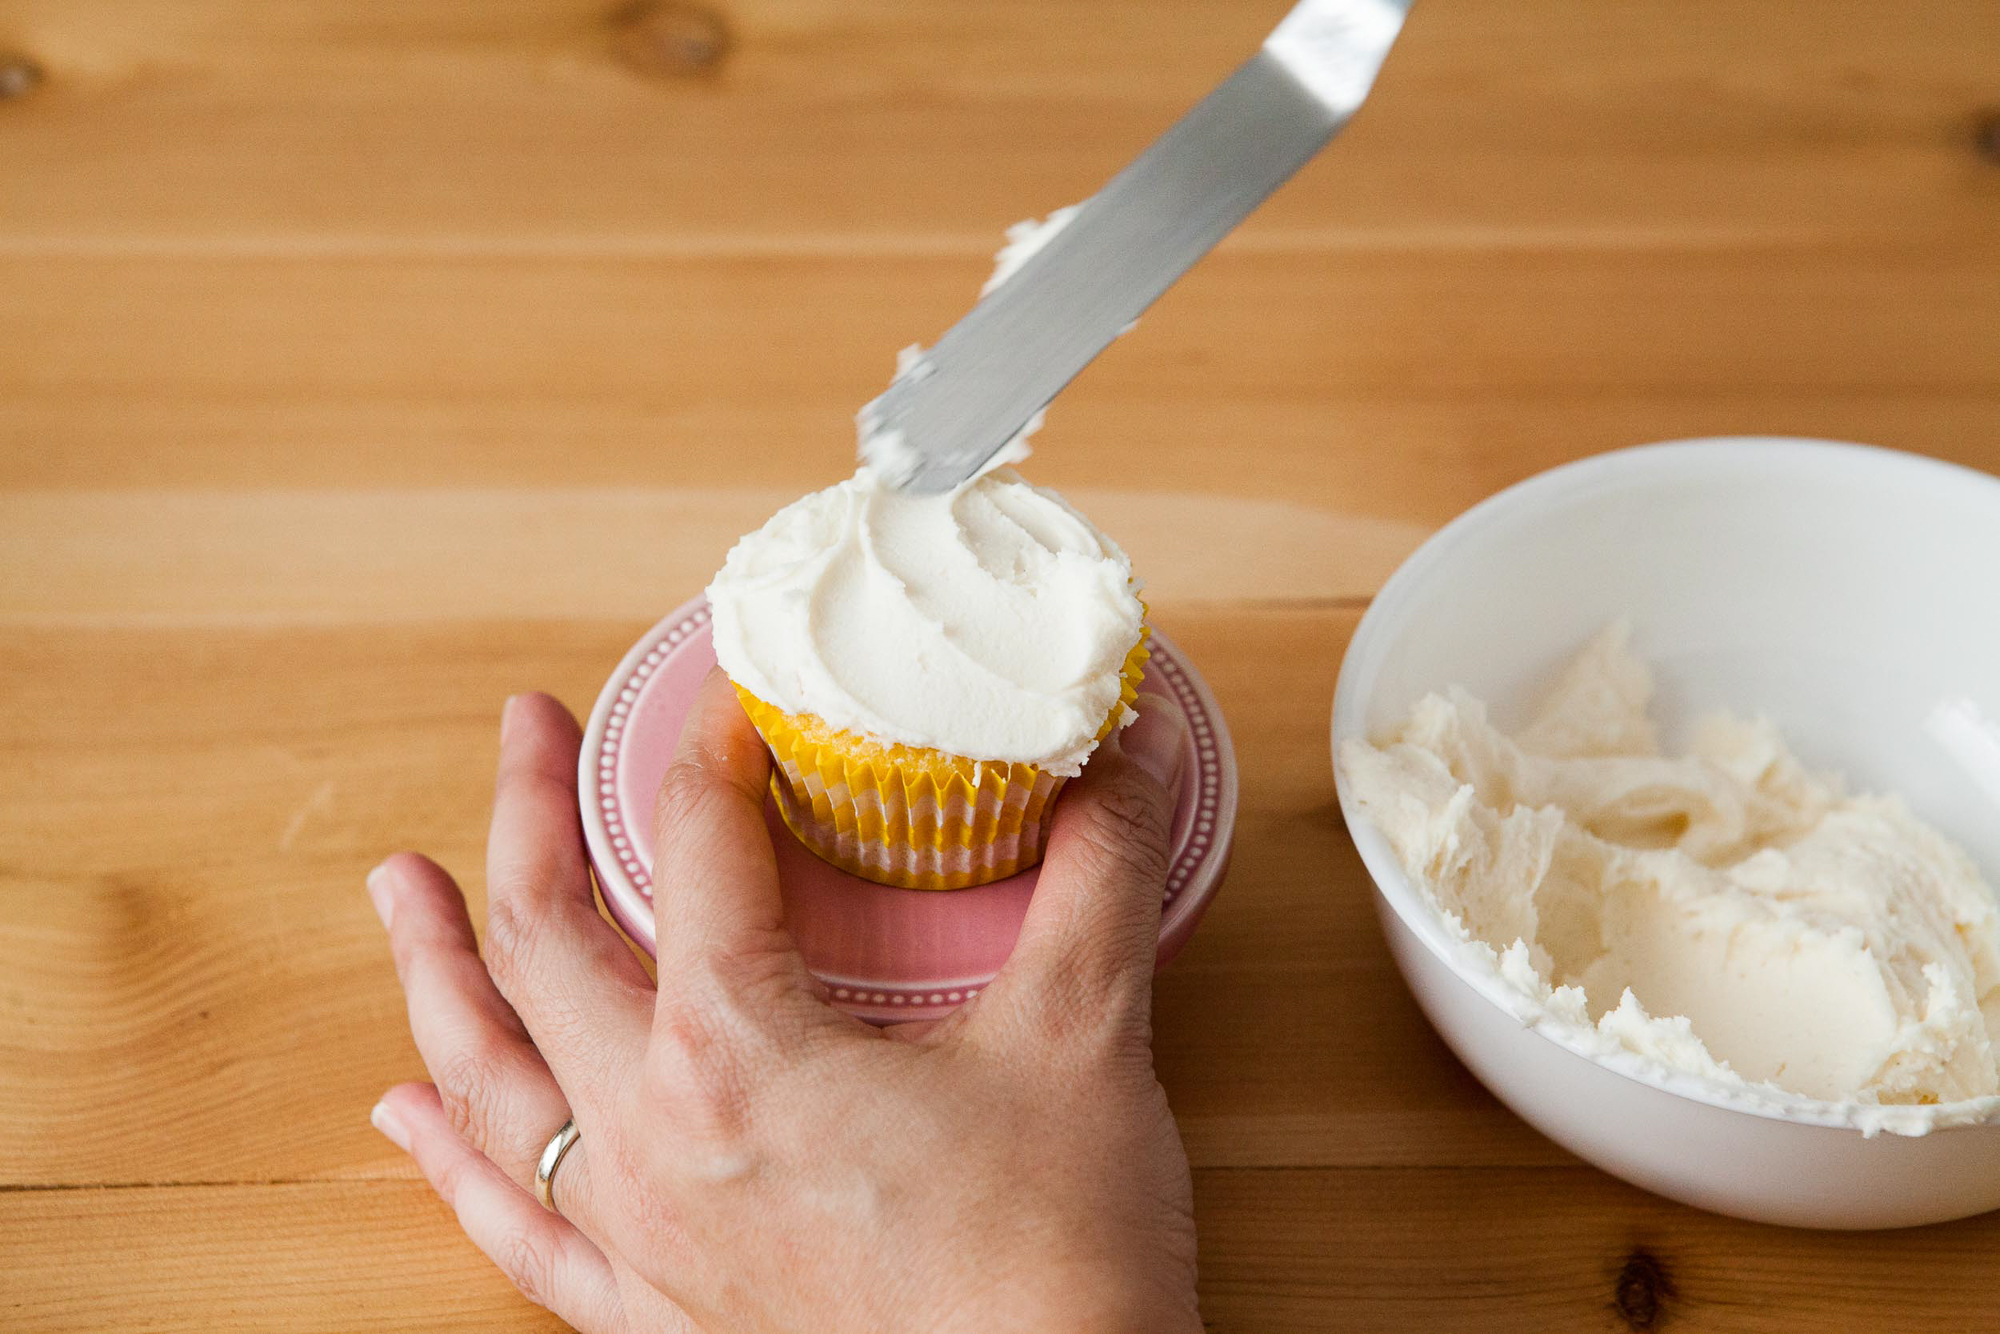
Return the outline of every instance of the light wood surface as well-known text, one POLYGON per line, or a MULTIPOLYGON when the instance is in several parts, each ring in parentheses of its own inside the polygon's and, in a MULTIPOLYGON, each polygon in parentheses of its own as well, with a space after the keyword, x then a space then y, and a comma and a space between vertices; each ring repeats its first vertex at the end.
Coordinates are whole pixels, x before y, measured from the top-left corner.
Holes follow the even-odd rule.
MULTIPOLYGON (((0 1142, 0 1325, 10 1330, 549 1329, 485 1264, 365 1115, 382 1087, 419 1072, 361 875, 385 852, 416 846, 476 879, 499 701, 543 686, 582 710, 633 637, 703 583, 733 536, 846 466, 850 412, 883 384, 898 346, 934 336, 969 302, 1003 225, 1084 195, 1250 48, 1281 2, 726 0, 713 9, 577 0, 0 0, 0 1142)), ((1217 1331, 1990 1328, 2000 1220, 1845 1238, 1739 1225, 1661 1202, 1579 1165, 1499 1108, 1434 1039, 1390 967, 1332 797, 1323 723, 1341 652, 1370 593, 1431 528, 1495 488, 1565 459, 1650 438, 1765 431, 1864 439, 2000 469, 2000 19, 1989 2, 1423 0, 1371 106, 1350 131, 1064 396, 1033 465, 1131 547, 1162 623, 1210 677, 1233 727, 1245 782, 1234 869, 1199 935, 1159 985, 1158 1059, 1196 1167, 1205 1315, 1217 1331)))

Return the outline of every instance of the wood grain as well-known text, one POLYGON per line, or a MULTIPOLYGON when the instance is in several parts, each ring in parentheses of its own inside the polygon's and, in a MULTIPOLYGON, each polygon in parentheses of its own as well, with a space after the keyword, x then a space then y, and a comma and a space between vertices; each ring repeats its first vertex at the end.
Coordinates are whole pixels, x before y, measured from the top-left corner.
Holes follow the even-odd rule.
MULTIPOLYGON (((0 360, 0 477, 17 486, 497 484, 745 486, 781 495, 832 479, 850 458, 852 409, 886 383, 893 348, 945 326, 977 288, 979 259, 590 260, 124 258, 0 260, 19 357, 0 360)), ((1219 256, 1176 289, 1080 379, 1055 412, 1036 475, 1065 488, 1220 491, 1434 525, 1498 486, 1576 454, 1701 429, 1866 436, 2000 467, 2000 403, 1990 385, 2000 354, 2000 249, 1913 247, 1826 253, 1698 251, 1219 256)))
MULTIPOLYGON (((283 487, 311 491, 517 489, 524 497, 582 487, 656 492, 680 477, 702 491, 794 493, 827 479, 846 464, 851 401, 684 404, 640 394, 590 398, 338 393, 322 389, 212 394, 160 383, 136 393, 97 387, 0 399, 0 491, 210 491, 283 487)), ((1962 390, 1783 387, 1538 388, 1516 392, 1427 394, 1308 387, 1282 397, 1204 396, 1170 386, 1129 396, 1100 393, 1087 377, 1063 401, 1039 440, 1034 476, 1067 492, 1109 494, 1126 484, 1178 492, 1198 478, 1221 500, 1246 487, 1293 504, 1307 492, 1332 522, 1377 518, 1429 528, 1501 487, 1588 452, 1657 440, 1763 432, 1866 441, 1991 467, 2000 466, 2000 396, 1975 384, 1962 390)), ((1346 580, 1346 566, 1303 570, 1307 578, 1346 580)))
MULTIPOLYGON (((774 252, 988 250, 1000 225, 1088 194, 1250 50, 1283 3, 1013 0, 967 7, 874 0, 716 0, 711 8, 735 38, 720 66, 687 78, 659 77, 620 58, 615 6, 596 0, 413 0, 360 12, 332 0, 277 6, 247 0, 13 0, 4 35, 48 71, 42 87, 7 108, 10 246, 38 253, 421 251, 774 252)), ((1997 184, 1975 154, 1974 116, 1995 103, 1993 17, 1977 0, 1923 0, 1888 23, 1868 0, 1747 6, 1721 1, 1447 3, 1418 10, 1368 110, 1332 152, 1251 223, 1239 244, 1362 243, 1396 249, 1468 240, 1543 245, 1848 237, 1992 238, 1997 184)))
MULTIPOLYGON (((2000 1229, 1993 1217, 1898 1235, 1814 1234, 1726 1222, 1673 1207, 1585 1168, 1461 1170, 1397 1166, 1378 1169, 1197 1170, 1204 1322, 1216 1334, 1288 1334, 1304 1330, 1524 1334, 1683 1330, 1717 1334, 1762 1334, 1775 1329, 1976 1329, 2000 1294, 1989 1260, 2000 1229)), ((136 1306, 148 1332, 245 1331, 273 1328, 329 1334, 374 1330, 529 1331, 564 1328, 513 1295, 420 1182, 401 1175, 381 1181, 94 1189, 0 1194, 0 1236, 34 1230, 42 1248, 0 1248, 0 1309, 13 1329, 89 1334, 130 1322, 136 1306), (50 1253, 71 1257, 60 1269, 47 1263, 50 1253)))
MULTIPOLYGON (((644 625, 702 590, 728 547, 797 493, 759 487, 585 490, 302 492, 33 492, 0 498, 0 623, 142 626, 390 622, 415 620, 625 618, 644 625)), ((1285 500, 1180 492, 1146 494, 1076 488, 1065 493, 1109 530, 1132 535, 1127 548, 1160 596, 1191 601, 1362 602, 1429 531, 1419 524, 1323 509, 1285 500), (1233 551, 1228 563, 1181 539, 1189 531, 1207 532, 1233 551)))
POLYGON ((10 1330, 94 1334, 120 1327, 167 1333, 266 1331, 274 1328, 330 1334, 360 1334, 364 1331, 560 1331, 569 1327, 525 1302, 457 1229, 450 1213, 418 1177, 367 1183, 253 1183, 0 1193, 0 1238, 36 1238, 36 1245, 0 1245, 0 1315, 10 1330))
MULTIPOLYGON (((361 875, 388 849, 420 846, 477 880, 498 703, 516 689, 548 687, 581 710, 643 626, 700 587, 735 534, 846 468, 853 408, 882 386, 899 345, 934 337, 970 300, 1004 224, 1085 195, 1249 49, 1282 2, 742 0, 614 5, 603 0, 8 0, 0 10, 0 1128, 0 1317, 7 1330, 542 1329, 365 1119, 380 1089, 419 1070, 361 875)), ((1217 688, 1244 768, 1243 808, 1231 876, 1193 943, 1158 985, 1157 1058, 1197 1169, 1204 1309, 1213 1330, 1815 1330, 1992 1325, 1994 1220, 1858 1238, 1753 1228, 1663 1203, 1579 1165, 1498 1107, 1433 1037, 1385 958, 1361 871, 1333 808, 1323 723, 1341 652, 1370 593, 1426 532, 1498 487, 1570 458, 1654 438, 1770 431, 1869 440, 2000 471, 2000 164, 1976 132, 2000 110, 2000 25, 1988 0, 1918 0, 1889 20, 1865 0, 1424 1, 1368 109, 1346 135, 1065 394, 1033 463, 1133 550, 1158 615, 1217 688)))
POLYGON ((1774 1330, 1900 1330, 1986 1327, 2000 1283, 1976 1258, 2000 1237, 2000 1221, 1993 1217, 1901 1234, 1824 1234, 1765 1227, 1697 1215, 1584 1168, 1452 1170, 1392 1168, 1376 1170, 1211 1171, 1197 1176, 1197 1212, 1202 1225, 1203 1313, 1218 1331, 1489 1331, 1494 1333, 1683 1330, 1720 1334, 1762 1334, 1774 1330))

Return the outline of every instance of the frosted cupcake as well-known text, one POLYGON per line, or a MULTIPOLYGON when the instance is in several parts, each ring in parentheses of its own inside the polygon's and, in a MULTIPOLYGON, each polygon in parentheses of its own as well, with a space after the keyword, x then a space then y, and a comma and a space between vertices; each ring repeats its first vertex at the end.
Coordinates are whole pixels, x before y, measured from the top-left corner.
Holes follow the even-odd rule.
POLYGON ((794 502, 736 545, 708 590, 717 656, 774 756, 772 790, 785 822, 807 847, 835 866, 880 883, 918 889, 953 889, 987 883, 1035 865, 1043 855, 1056 798, 1106 735, 1134 718, 1131 706, 1146 658, 1144 610, 1127 555, 1054 492, 1028 484, 1009 466, 996 467, 943 496, 902 495, 864 465, 853 478, 794 502))

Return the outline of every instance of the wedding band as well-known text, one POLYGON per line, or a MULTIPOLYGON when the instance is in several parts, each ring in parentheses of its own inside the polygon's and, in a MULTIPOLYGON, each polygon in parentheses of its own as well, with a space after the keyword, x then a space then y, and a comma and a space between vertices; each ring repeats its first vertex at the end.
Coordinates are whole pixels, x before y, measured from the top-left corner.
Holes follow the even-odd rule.
POLYGON ((542 1153, 535 1172, 535 1191, 537 1199, 548 1211, 560 1213, 553 1198, 553 1179, 564 1158, 581 1136, 573 1121, 569 1120, 550 1138, 542 1153))

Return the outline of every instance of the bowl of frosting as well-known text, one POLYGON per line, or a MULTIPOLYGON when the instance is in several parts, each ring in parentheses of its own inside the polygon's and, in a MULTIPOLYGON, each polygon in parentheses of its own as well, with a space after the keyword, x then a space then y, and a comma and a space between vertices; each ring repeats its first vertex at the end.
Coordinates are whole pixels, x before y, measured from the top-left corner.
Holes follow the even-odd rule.
POLYGON ((1357 630, 1342 667, 1331 727, 1342 811, 1377 893, 1387 940, 1419 1004, 1451 1048, 1500 1099, 1542 1132, 1600 1168, 1668 1197, 1743 1218, 1802 1226, 1858 1228, 1925 1224, 2000 1207, 2000 478, 1911 455, 1826 441, 1736 438, 1642 446, 1555 469, 1492 497, 1437 533, 1384 586, 1357 630))

